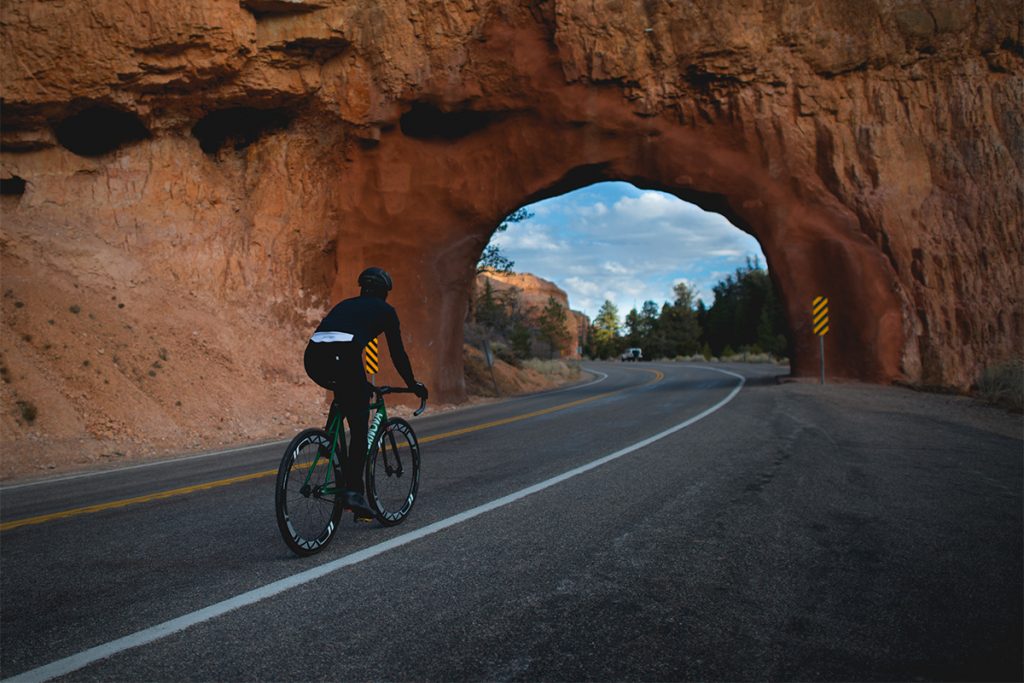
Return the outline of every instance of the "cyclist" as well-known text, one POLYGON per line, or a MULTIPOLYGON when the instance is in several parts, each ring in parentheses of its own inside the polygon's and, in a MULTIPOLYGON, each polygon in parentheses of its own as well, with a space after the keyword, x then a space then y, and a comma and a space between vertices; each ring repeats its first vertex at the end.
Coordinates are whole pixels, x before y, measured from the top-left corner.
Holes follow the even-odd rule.
MULTIPOLYGON (((384 332, 394 366, 409 388, 422 400, 428 397, 427 387, 416 380, 402 341, 398 316, 394 308, 385 301, 392 286, 392 279, 385 270, 371 266, 361 273, 357 281, 362 291, 359 296, 341 301, 322 320, 307 345, 304 356, 305 369, 310 378, 320 386, 335 393, 330 412, 338 410, 348 423, 351 434, 348 453, 342 473, 341 492, 347 509, 352 509, 355 521, 371 521, 374 515, 365 498, 363 472, 367 450, 370 390, 361 359, 362 350, 370 340, 384 332)), ((333 415, 328 415, 328 426, 333 415)))

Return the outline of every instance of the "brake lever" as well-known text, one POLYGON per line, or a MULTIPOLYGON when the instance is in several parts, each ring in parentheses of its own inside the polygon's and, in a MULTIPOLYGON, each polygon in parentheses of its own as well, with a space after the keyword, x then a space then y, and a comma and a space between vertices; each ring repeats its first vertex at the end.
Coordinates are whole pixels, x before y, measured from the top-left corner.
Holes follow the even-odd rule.
POLYGON ((426 409, 427 400, 425 399, 421 399, 421 403, 419 408, 413 413, 413 417, 416 417, 423 413, 426 409))

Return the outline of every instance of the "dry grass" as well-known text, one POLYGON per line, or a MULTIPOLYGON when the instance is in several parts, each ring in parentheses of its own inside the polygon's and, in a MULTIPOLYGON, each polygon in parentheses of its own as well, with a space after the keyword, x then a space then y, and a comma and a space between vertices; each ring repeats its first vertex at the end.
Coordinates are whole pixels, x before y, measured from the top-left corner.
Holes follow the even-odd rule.
POLYGON ((720 358, 718 357, 706 357, 700 354, 695 354, 688 356, 678 356, 674 358, 661 358, 657 360, 660 362, 691 362, 714 363, 725 362, 738 363, 742 362, 751 363, 769 363, 777 365, 784 365, 788 363, 788 359, 783 358, 781 359, 766 353, 737 353, 737 354, 720 358))
POLYGON ((987 402, 1002 406, 1018 412, 1024 411, 1024 359, 1018 359, 990 366, 984 369, 977 383, 977 392, 979 397, 987 402))
POLYGON ((579 377, 580 371, 578 364, 571 363, 561 360, 552 360, 528 359, 521 362, 522 366, 527 369, 534 371, 545 377, 558 380, 567 381, 579 377))
POLYGON ((507 363, 499 358, 495 358, 493 372, 487 365, 482 352, 478 349, 469 345, 464 345, 464 368, 467 393, 472 397, 482 398, 503 397, 549 389, 575 380, 580 372, 577 365, 558 360, 539 360, 533 359, 522 361, 519 367, 507 363))

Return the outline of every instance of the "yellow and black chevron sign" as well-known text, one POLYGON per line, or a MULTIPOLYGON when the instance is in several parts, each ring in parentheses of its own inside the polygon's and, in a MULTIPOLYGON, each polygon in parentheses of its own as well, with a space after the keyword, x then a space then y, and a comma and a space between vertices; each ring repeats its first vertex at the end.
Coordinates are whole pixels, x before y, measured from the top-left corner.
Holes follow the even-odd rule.
POLYGON ((367 374, 375 375, 379 369, 378 338, 370 340, 364 350, 364 363, 367 374))
POLYGON ((818 296, 813 299, 812 306, 813 332, 817 335, 822 337, 826 335, 830 328, 828 301, 828 297, 818 296))

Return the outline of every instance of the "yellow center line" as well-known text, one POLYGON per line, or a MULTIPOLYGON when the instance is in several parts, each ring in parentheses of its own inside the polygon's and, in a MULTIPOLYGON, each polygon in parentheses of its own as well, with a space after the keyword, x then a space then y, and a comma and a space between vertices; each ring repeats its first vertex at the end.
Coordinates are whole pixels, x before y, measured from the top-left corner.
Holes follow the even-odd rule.
MULTIPOLYGON (((276 476, 278 469, 273 469, 159 492, 150 494, 25 518, 0 524, 0 533, 24 526, 40 524, 45 522, 134 505, 222 487, 269 476, 276 476)), ((479 424, 418 439, 419 443, 428 443, 501 426, 567 409, 605 398, 626 391, 633 386, 617 390, 516 416, 479 424)), ((656 383, 664 379, 664 374, 657 370, 642 370, 654 373, 654 379, 642 386, 656 383)))

